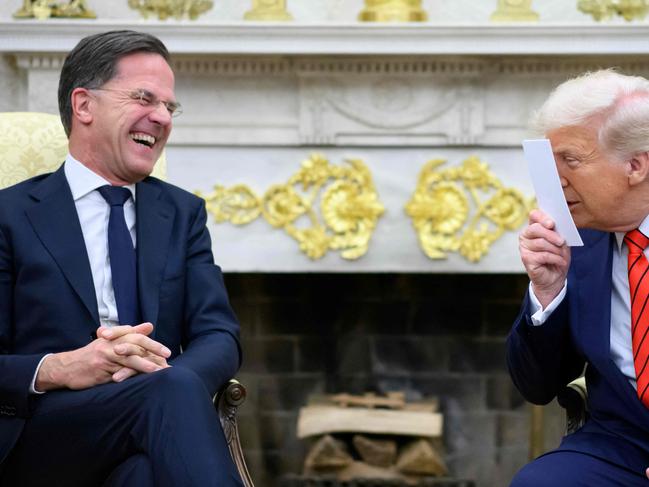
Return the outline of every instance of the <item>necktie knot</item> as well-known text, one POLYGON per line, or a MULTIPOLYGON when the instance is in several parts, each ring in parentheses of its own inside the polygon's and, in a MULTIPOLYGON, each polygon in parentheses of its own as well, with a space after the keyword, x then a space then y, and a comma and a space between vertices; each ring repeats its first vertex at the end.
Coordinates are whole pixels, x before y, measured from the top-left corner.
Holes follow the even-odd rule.
POLYGON ((637 255, 643 253, 646 248, 649 247, 649 237, 645 236, 640 230, 636 229, 629 232, 625 235, 624 240, 628 247, 630 255, 637 255))
POLYGON ((132 196, 130 190, 124 187, 105 185, 98 188, 98 190, 103 197, 108 203, 111 206, 123 206, 126 201, 132 196))

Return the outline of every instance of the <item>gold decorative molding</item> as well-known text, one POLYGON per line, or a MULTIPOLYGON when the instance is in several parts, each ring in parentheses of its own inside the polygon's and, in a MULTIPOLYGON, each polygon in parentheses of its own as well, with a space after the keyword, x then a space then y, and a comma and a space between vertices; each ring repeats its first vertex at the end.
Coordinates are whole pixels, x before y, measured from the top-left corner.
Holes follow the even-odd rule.
POLYGON ((253 8, 244 14, 244 19, 254 21, 289 21, 293 20, 291 14, 287 11, 286 0, 253 0, 253 8))
POLYGON ((504 187, 500 181, 479 158, 472 156, 463 161, 461 166, 439 169, 446 161, 442 159, 437 159, 427 162, 420 172, 417 189, 405 208, 418 234, 420 244, 425 254, 432 259, 445 259, 450 251, 458 252, 469 261, 476 262, 482 259, 487 253, 491 245, 507 230, 515 230, 524 222, 533 205, 533 199, 527 199, 516 189, 504 187))
POLYGON ((369 22, 422 22, 427 20, 427 13, 421 8, 421 0, 365 0, 365 7, 358 16, 358 21, 369 22))
POLYGON ((15 19, 34 18, 41 20, 49 18, 96 18, 96 14, 87 7, 85 0, 71 0, 67 2, 58 2, 50 0, 23 0, 23 6, 12 15, 15 19))
POLYGON ((586 14, 590 14, 596 21, 600 21, 608 19, 614 15, 622 16, 626 21, 630 21, 634 19, 643 19, 649 11, 649 2, 646 0, 579 0, 577 6, 580 11, 586 14))
POLYGON ((491 15, 490 20, 496 22, 539 21, 539 14, 532 10, 531 6, 532 0, 498 0, 497 10, 491 15))
POLYGON ((200 15, 210 10, 213 6, 213 0, 128 0, 129 7, 140 12, 145 19, 151 16, 157 16, 159 20, 167 20, 170 16, 178 20, 185 18, 193 20, 197 19, 200 15))
POLYGON ((197 190, 196 194, 205 199, 207 210, 214 218, 217 223, 230 222, 236 225, 244 225, 258 218, 260 214, 274 227, 281 228, 299 243, 300 250, 313 260, 321 259, 328 251, 339 250, 343 259, 356 260, 365 254, 378 219, 384 212, 384 207, 379 200, 369 169, 361 159, 347 159, 348 166, 333 166, 323 155, 313 154, 303 161, 300 168, 286 183, 271 186, 261 199, 246 185, 241 184, 226 188, 217 184, 212 194, 204 195, 197 190), (320 216, 314 207, 320 201, 320 216))

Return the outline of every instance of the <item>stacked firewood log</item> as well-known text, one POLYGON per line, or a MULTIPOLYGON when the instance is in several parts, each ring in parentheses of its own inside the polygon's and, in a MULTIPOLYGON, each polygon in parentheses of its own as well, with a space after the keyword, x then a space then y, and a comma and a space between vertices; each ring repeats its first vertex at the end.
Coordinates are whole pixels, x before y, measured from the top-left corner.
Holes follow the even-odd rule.
POLYGON ((334 477, 341 482, 361 478, 400 479, 405 484, 415 484, 424 477, 443 476, 448 472, 442 458, 442 416, 438 410, 438 401, 434 399, 413 403, 407 403, 403 393, 391 393, 386 396, 368 394, 361 396, 342 394, 312 398, 307 406, 301 408, 298 421, 298 437, 310 439, 312 443, 304 463, 304 474, 334 477))

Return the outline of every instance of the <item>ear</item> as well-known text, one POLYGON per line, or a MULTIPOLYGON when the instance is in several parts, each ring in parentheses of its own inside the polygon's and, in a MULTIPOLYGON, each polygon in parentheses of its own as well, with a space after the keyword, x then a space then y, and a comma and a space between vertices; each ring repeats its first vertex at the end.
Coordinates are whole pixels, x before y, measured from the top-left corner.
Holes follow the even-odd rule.
POLYGON ((648 180, 649 176, 649 152, 642 152, 637 154, 636 154, 627 162, 628 168, 628 177, 629 185, 632 186, 636 185, 648 180))
POLYGON ((91 123, 93 119, 92 110, 94 101, 89 91, 85 88, 76 88, 71 92, 71 97, 72 119, 75 119, 85 125, 91 123))

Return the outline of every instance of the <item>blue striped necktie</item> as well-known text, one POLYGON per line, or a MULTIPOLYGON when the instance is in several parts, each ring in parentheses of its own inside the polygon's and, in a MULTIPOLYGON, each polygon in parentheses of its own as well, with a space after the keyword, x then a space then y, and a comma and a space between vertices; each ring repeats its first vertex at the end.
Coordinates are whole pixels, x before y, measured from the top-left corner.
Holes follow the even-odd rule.
POLYGON ((110 215, 108 225, 108 247, 113 287, 117 309, 119 323, 123 325, 135 325, 140 323, 137 289, 136 255, 131 236, 125 221, 124 210, 124 205, 131 195, 130 190, 124 187, 110 186, 106 185, 97 189, 110 206, 110 215))

